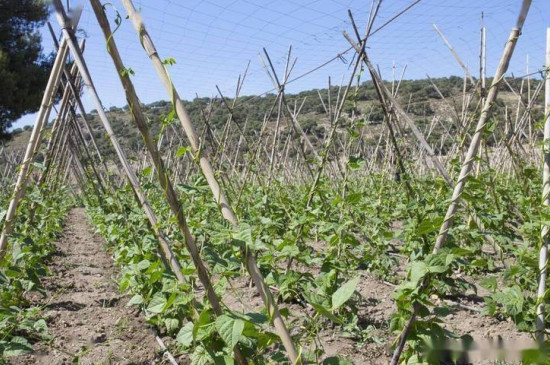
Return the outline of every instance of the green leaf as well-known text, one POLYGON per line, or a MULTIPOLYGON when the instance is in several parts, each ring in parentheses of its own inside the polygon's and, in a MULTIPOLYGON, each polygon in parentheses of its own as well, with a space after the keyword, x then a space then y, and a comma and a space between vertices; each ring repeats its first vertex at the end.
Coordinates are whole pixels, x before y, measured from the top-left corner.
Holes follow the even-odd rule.
POLYGON ((451 311, 449 308, 445 307, 435 307, 433 311, 435 315, 436 315, 439 317, 445 317, 451 313, 451 311))
POLYGON ((227 345, 231 348, 235 347, 239 340, 242 334, 245 324, 245 323, 242 319, 231 317, 227 315, 222 315, 216 319, 216 328, 221 337, 227 345))
POLYGON ((488 290, 493 292, 497 289, 498 285, 496 278, 497 277, 492 276, 488 276, 479 281, 479 285, 488 290))
POLYGON ((350 156, 349 158, 348 165, 351 170, 357 170, 364 166, 366 162, 365 159, 364 159, 360 157, 350 156))
POLYGON ((147 310, 149 313, 157 314, 162 312, 167 302, 167 301, 163 294, 161 293, 156 293, 151 300, 148 305, 147 310))
POLYGON ((333 293, 332 298, 332 310, 338 309, 340 307, 346 302, 348 301, 353 294, 357 285, 359 281, 359 277, 351 280, 346 283, 333 293))
POLYGON ((212 332, 211 310, 203 310, 199 316, 199 320, 194 323, 193 332, 193 336, 194 340, 201 340, 208 337, 212 332))
POLYGON ((187 322, 185 326, 181 328, 176 337, 176 341, 185 347, 189 347, 193 342, 193 328, 194 326, 192 322, 187 322))
POLYGON ((332 312, 323 306, 319 304, 314 303, 310 303, 320 314, 326 317, 332 321, 339 324, 343 324, 343 321, 339 318, 335 316, 332 312))
POLYGON ((412 355, 407 361, 407 365, 411 365, 426 364, 417 356, 419 355, 412 355))
POLYGON ((38 162, 34 162, 33 165, 36 168, 42 171, 46 170, 45 169, 45 165, 42 163, 38 162))
POLYGON ((433 219, 428 218, 424 219, 418 226, 417 229, 417 235, 426 235, 435 231, 438 230, 441 225, 443 221, 443 218, 438 216, 439 217, 431 218, 433 219))
POLYGON ((11 357, 29 353, 33 350, 31 345, 26 339, 22 337, 17 336, 12 338, 12 339, 5 347, 3 353, 3 357, 11 357))
POLYGON ((353 363, 351 361, 334 356, 335 357, 329 357, 325 359, 322 363, 322 365, 353 365, 353 363))
POLYGON ((47 324, 45 320, 44 319, 40 319, 35 322, 34 321, 33 328, 38 332, 42 332, 47 330, 47 324))
POLYGON ((139 270, 145 270, 149 268, 151 264, 152 263, 148 260, 145 259, 141 261, 136 265, 139 270))
POLYGON ((233 237, 235 240, 243 242, 246 246, 253 246, 252 229, 248 224, 243 224, 239 226, 239 231, 233 234, 233 237))
POLYGON ((169 57, 162 61, 163 64, 166 65, 172 65, 176 64, 176 62, 174 58, 169 57))
POLYGON ((533 349, 526 349, 521 351, 521 364, 526 365, 533 365, 550 364, 550 360, 547 353, 540 349, 537 348, 533 349))
POLYGON ((142 170, 142 174, 145 176, 150 176, 152 172, 152 168, 153 167, 149 166, 147 167, 142 170))
POLYGON ((177 158, 181 157, 186 154, 186 153, 191 151, 191 148, 187 146, 180 146, 176 152, 176 156, 177 158))
POLYGON ((204 365, 216 363, 215 362, 213 355, 201 345, 200 345, 195 348, 195 350, 191 355, 191 364, 194 365, 204 365))
POLYGON ((164 321, 167 331, 167 332, 171 333, 175 331, 179 326, 179 320, 174 318, 165 318, 164 321))
POLYGON ((261 313, 246 313, 245 315, 249 321, 250 322, 260 325, 266 323, 268 320, 267 316, 265 314, 261 313))
MULTIPOLYGON (((235 362, 232 356, 224 355, 223 358, 223 364, 226 365, 234 365, 235 362)), ((218 362, 216 363, 220 363, 222 362, 218 362)))
POLYGON ((424 278, 424 277, 428 272, 428 267, 426 263, 422 261, 415 261, 411 263, 410 272, 410 278, 411 282, 416 284, 417 283, 424 278))
POLYGON ((345 201, 348 203, 354 205, 359 203, 360 202, 363 195, 362 193, 351 193, 347 195, 346 194, 345 201))
POLYGON ((120 74, 123 76, 128 76, 133 75, 131 76, 135 75, 135 71, 134 73, 133 69, 129 68, 126 68, 122 70, 121 69, 120 74))
POLYGON ((431 254, 426 257, 425 261, 427 265, 427 268, 428 272, 433 273, 442 273, 446 271, 447 271, 446 260, 446 255, 440 254, 431 254))
POLYGON ((127 306, 139 305, 143 303, 144 301, 144 300, 141 294, 135 294, 126 305, 127 306))
POLYGON ((493 294, 492 297, 495 301, 503 306, 505 310, 508 315, 515 316, 521 313, 523 308, 524 299, 522 289, 516 285, 510 288, 506 288, 500 292, 493 294))

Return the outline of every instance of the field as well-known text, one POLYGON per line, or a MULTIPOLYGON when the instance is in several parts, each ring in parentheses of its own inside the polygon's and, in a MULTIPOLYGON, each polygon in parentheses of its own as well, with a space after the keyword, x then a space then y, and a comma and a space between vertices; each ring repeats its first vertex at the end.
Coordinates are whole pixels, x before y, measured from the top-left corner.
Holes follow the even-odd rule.
POLYGON ((119 13, 111 25, 99 0, 90 1, 129 104, 104 109, 75 37, 71 21, 60 1, 53 1, 63 34, 35 126, 17 132, 0 150, 0 216, 3 222, 0 250, 0 363, 15 364, 387 364, 548 364, 546 273, 550 195, 550 79, 547 71, 539 78, 505 76, 530 3, 525 1, 494 77, 447 77, 417 80, 383 80, 365 52, 369 31, 361 37, 349 12, 357 38, 343 34, 357 54, 350 65, 355 71, 340 85, 293 94, 284 92, 292 62, 289 49, 284 75, 278 75, 265 48, 261 59, 276 87, 275 94, 240 96, 246 73, 238 80, 234 97, 181 99, 169 74, 176 60, 162 59, 131 1, 121 1, 167 92, 168 101, 142 104, 133 85, 133 70, 123 64, 112 29, 123 21, 119 13), (86 111, 79 96, 88 92, 97 109, 86 111), (47 119, 53 104, 57 104, 55 118, 47 119))

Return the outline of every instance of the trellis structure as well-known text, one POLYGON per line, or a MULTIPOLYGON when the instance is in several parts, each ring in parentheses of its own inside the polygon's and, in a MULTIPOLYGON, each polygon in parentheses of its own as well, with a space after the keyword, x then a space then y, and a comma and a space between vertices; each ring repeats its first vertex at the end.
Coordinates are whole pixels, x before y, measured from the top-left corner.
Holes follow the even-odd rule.
MULTIPOLYGON (((56 15, 63 34, 38 115, 16 181, 0 238, 0 259, 5 255, 19 205, 24 195, 58 88, 63 90, 61 102, 45 150, 44 167, 37 180, 37 186, 42 189, 49 185, 53 189, 72 174, 84 193, 90 185, 99 202, 117 188, 92 132, 87 114, 79 94, 82 82, 90 94, 102 123, 139 205, 144 211, 159 243, 159 252, 167 269, 172 272, 180 283, 186 282, 180 264, 172 249, 173 245, 185 246, 196 268, 198 277, 216 316, 223 315, 222 303, 214 290, 209 269, 201 255, 189 228, 182 204, 175 191, 173 182, 157 143, 152 136, 132 81, 120 55, 103 6, 99 0, 89 0, 105 38, 107 47, 125 91, 128 104, 134 122, 143 138, 148 157, 152 161, 158 182, 185 242, 171 242, 159 225, 159 221, 112 127, 95 87, 83 55, 84 43, 78 44, 75 33, 80 14, 68 17, 60 0, 54 0, 56 15), (66 61, 69 53, 74 57, 74 65, 69 69, 66 61)), ((344 34, 357 53, 356 70, 361 61, 366 66, 371 76, 381 103, 387 116, 385 120, 397 162, 402 159, 394 134, 404 123, 411 129, 417 142, 417 147, 424 159, 424 167, 436 172, 449 185, 454 187, 453 196, 432 252, 437 253, 444 245, 456 211, 461 204, 466 205, 461 199, 468 176, 472 173, 487 122, 532 1, 524 0, 516 24, 511 32, 492 83, 483 99, 483 107, 468 149, 464 157, 460 173, 455 182, 420 130, 395 98, 396 93, 385 86, 366 52, 366 45, 378 7, 374 6, 365 36, 360 36, 350 13, 356 39, 344 34)), ((216 141, 207 123, 205 133, 198 135, 164 63, 131 0, 121 0, 144 49, 159 77, 173 106, 194 156, 194 161, 205 178, 222 215, 237 232, 240 224, 222 186, 217 179, 213 165, 228 158, 223 151, 232 120, 239 128, 239 144, 245 143, 256 159, 261 150, 267 119, 264 121, 257 145, 247 139, 241 127, 233 119, 233 105, 227 104, 222 94, 222 99, 231 114, 220 141, 216 141), (212 144, 218 146, 214 164, 202 146, 209 133, 212 144)), ((328 164, 327 157, 337 137, 335 133, 341 113, 353 80, 353 75, 336 104, 327 108, 331 127, 323 152, 319 154, 297 120, 298 111, 286 103, 284 87, 292 68, 289 51, 284 77, 279 79, 266 51, 267 69, 278 91, 276 108, 279 116, 287 112, 289 125, 302 138, 303 144, 293 147, 305 157, 305 150, 310 149, 318 165, 315 171, 306 163, 312 184, 308 204, 312 201, 316 186, 322 173, 328 169, 338 176, 339 164, 328 164)), ((300 354, 300 347, 295 344, 279 311, 277 304, 258 267, 255 251, 244 245, 239 246, 244 265, 249 273, 291 363, 296 364, 304 362, 300 354)), ((549 30, 546 63, 543 204, 550 205, 550 151, 546 143, 550 136, 550 79, 547 72, 550 67, 550 34, 549 30)), ((537 334, 539 341, 544 342, 544 298, 546 278, 548 227, 544 226, 542 232, 543 245, 540 254, 540 274, 537 334)), ((400 336, 391 363, 397 364, 417 314, 418 307, 413 302, 413 311, 400 336)), ((271 151, 264 152, 271 157, 266 184, 270 183, 272 169, 280 163, 275 153, 278 138, 279 118, 271 151)), ((238 346, 234 346, 234 356, 239 365, 248 363, 238 346)), ((290 135, 284 143, 283 154, 279 158, 285 163, 291 143, 290 135)), ((483 224, 471 209, 470 215, 480 231, 484 231, 483 224)), ((242 174, 241 184, 250 175, 247 165, 242 174)), ((464 66, 448 41, 440 33, 458 61, 464 66)), ((484 234, 485 239, 494 247, 495 243, 489 234, 484 234)), ((32 220, 37 206, 33 205, 28 220, 32 220)), ((426 287, 431 279, 428 275, 420 285, 426 287)), ((399 168, 403 174, 408 173, 401 163, 399 168)), ((484 90, 485 77, 479 80, 484 90)), ((235 170, 236 158, 230 164, 235 170)), ((477 85, 470 74, 469 80, 477 85)))

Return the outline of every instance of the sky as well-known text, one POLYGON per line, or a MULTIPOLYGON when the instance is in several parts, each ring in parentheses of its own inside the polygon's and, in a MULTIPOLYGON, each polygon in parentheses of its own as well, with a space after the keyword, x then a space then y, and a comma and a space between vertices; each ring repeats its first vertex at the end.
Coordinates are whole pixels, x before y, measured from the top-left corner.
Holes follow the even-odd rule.
MULTIPOLYGON (((218 96, 216 85, 227 96, 234 96, 238 77, 250 66, 240 95, 255 95, 273 91, 274 86, 265 71, 259 56, 266 49, 280 77, 284 71, 288 50, 292 45, 291 60, 297 60, 289 79, 298 78, 287 86, 286 91, 291 92, 327 87, 329 76, 334 86, 349 77, 353 52, 349 51, 340 57, 335 57, 350 48, 342 31, 352 32, 347 10, 351 10, 361 33, 365 30, 372 1, 355 0, 134 0, 134 6, 138 9, 162 59, 173 58, 177 63, 169 67, 170 76, 183 99, 218 96), (335 60, 312 72, 308 73, 331 59, 335 60)), ((436 23, 474 76, 479 75, 479 60, 481 13, 487 32, 487 76, 494 73, 510 30, 515 24, 521 0, 420 0, 417 4, 369 38, 367 51, 372 63, 377 64, 384 79, 399 78, 406 66, 405 79, 459 75, 464 73, 434 29, 436 23)), ((105 108, 126 105, 125 96, 111 59, 106 50, 105 40, 88 1, 70 0, 71 6, 83 5, 78 35, 86 38, 85 57, 93 80, 105 108)), ((169 99, 139 41, 138 37, 119 0, 113 0, 107 11, 113 30, 117 11, 123 20, 114 37, 126 67, 134 71, 133 79, 138 95, 143 103, 169 99)), ((533 0, 532 5, 507 75, 521 76, 542 70, 544 63, 546 28, 550 26, 550 0, 533 0)), ((417 0, 383 0, 373 28, 377 29, 417 0)), ((53 52, 53 40, 45 27, 42 31, 44 52, 53 52)), ((13 128, 34 124, 37 114, 30 114, 13 124, 13 128)), ((85 91, 83 101, 87 112, 96 108, 85 91)), ((60 28, 53 14, 50 21, 59 36, 60 28)))

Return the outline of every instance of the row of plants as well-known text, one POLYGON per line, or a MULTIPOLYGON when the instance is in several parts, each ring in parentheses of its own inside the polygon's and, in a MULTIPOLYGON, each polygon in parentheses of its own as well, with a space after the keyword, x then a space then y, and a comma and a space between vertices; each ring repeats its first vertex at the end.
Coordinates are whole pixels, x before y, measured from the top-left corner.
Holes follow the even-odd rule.
MULTIPOLYGON (((331 329, 354 340, 358 346, 380 340, 358 313, 365 300, 355 288, 365 270, 381 279, 398 284, 394 294, 397 309, 383 329, 398 333, 411 314, 413 301, 420 304, 420 317, 410 335, 405 358, 412 362, 425 359, 426 349, 438 339, 457 336, 442 327, 449 311, 433 304, 433 297, 456 299, 475 289, 474 281, 492 293, 485 297, 484 314, 513 320, 521 331, 531 332, 534 328, 538 271, 537 253, 540 247, 540 226, 548 221, 548 213, 540 203, 536 192, 540 182, 537 170, 529 167, 518 168, 515 175, 500 175, 490 168, 468 181, 468 192, 463 196, 468 205, 458 213, 447 247, 434 256, 431 251, 448 202, 449 188, 441 179, 426 177, 410 181, 413 193, 386 175, 360 175, 362 161, 353 158, 349 164, 350 176, 344 181, 332 181, 323 177, 315 187, 314 198, 308 206, 311 184, 291 184, 281 179, 274 178, 269 186, 247 183, 231 193, 241 224, 237 233, 221 218, 202 175, 193 175, 188 183, 177 186, 191 229, 213 276, 216 291, 222 299, 242 296, 233 284, 246 276, 237 244, 245 244, 257 252, 259 265, 268 284, 273 288, 296 341, 302 345, 302 356, 310 362, 336 361, 326 356, 317 336, 324 330, 331 329), (470 218, 473 211, 483 223, 486 231, 480 231, 470 218), (491 248, 483 237, 488 234, 497 244, 491 248), (419 285, 429 276, 429 286, 419 285), (303 316, 309 310, 313 315, 303 316)), ((175 338, 179 351, 190 354, 193 363, 232 362, 232 349, 237 345, 247 357, 258 363, 281 362, 284 358, 282 346, 271 329, 269 315, 261 307, 249 312, 227 307, 222 317, 215 317, 203 294, 191 260, 181 244, 183 240, 158 187, 147 182, 152 170, 146 167, 141 174, 144 188, 177 255, 186 279, 181 285, 165 267, 158 253, 158 243, 129 186, 99 201, 94 194, 87 194, 88 213, 96 228, 109 242, 115 261, 121 267, 120 290, 132 294, 128 304, 140 307, 150 322, 164 334, 175 338)), ((58 198, 69 194, 44 194, 34 188, 22 206, 20 217, 26 217, 31 204, 37 204, 36 220, 30 223, 20 219, 9 253, 1 263, 0 275, 2 356, 7 357, 31 351, 31 342, 48 339, 46 322, 40 316, 41 308, 29 306, 28 292, 44 293, 39 279, 47 274, 46 263, 55 249, 54 244, 72 200, 58 198)), ((539 353, 527 353, 525 358, 540 362, 539 353)))
MULTIPOLYGON (((323 177, 316 186, 313 201, 307 205, 311 187, 309 183, 291 183, 275 178, 268 189, 262 184, 245 183, 236 191, 230 191, 241 223, 239 232, 234 232, 222 218, 202 176, 194 175, 187 184, 177 186, 191 230, 213 276, 216 291, 222 299, 239 295, 232 283, 246 276, 236 243, 243 243, 257 251, 260 268, 268 284, 278 289, 275 294, 304 358, 311 362, 336 361, 326 357, 317 335, 328 328, 335 329, 361 346, 366 342, 378 341, 358 315, 358 309, 366 299, 355 289, 362 273, 368 271, 381 279, 398 284, 394 294, 397 309, 386 325, 390 330, 398 334, 411 314, 413 301, 421 307, 419 319, 409 337, 405 360, 410 362, 427 360, 426 349, 434 339, 459 336, 442 328, 448 311, 433 304, 433 296, 454 299, 463 297, 468 290, 476 290, 475 281, 492 293, 485 297, 484 313, 501 318, 511 318, 521 331, 534 331, 537 278, 537 254, 540 244, 540 225, 548 220, 537 193, 540 180, 536 169, 523 166, 513 175, 499 174, 489 167, 476 177, 470 177, 464 199, 466 203, 457 216, 447 246, 436 255, 430 254, 447 207, 450 189, 441 178, 425 177, 410 181, 413 193, 386 175, 361 175, 361 160, 350 159, 350 177, 342 181, 332 181, 323 177), (486 231, 481 231, 471 219, 472 211, 483 223, 486 231), (483 235, 491 235, 496 247, 489 247, 483 235), (303 316, 304 312, 313 309, 314 316, 303 316), (429 276, 428 285, 419 285, 429 276)), ((183 240, 158 187, 146 182, 144 188, 160 219, 162 228, 173 244, 187 281, 183 286, 165 268, 157 252, 157 242, 130 189, 120 191, 100 205, 90 199, 88 211, 93 223, 110 244, 116 262, 121 268, 120 289, 131 294, 129 305, 139 306, 150 321, 164 334, 174 337, 181 353, 189 353, 194 364, 218 362, 232 363, 232 348, 236 346, 255 363, 281 362, 284 358, 281 345, 269 325, 269 314, 260 308, 255 313, 226 308, 223 316, 216 318, 201 291, 192 262, 181 244, 183 240)), ((147 181, 151 168, 142 171, 143 181, 147 181)))
MULTIPOLYGON (((42 315, 43 308, 36 305, 36 301, 31 301, 31 295, 47 296, 40 280, 49 274, 47 265, 55 252, 55 243, 62 228, 67 212, 75 203, 65 187, 59 187, 55 194, 50 194, 46 189, 42 190, 34 187, 28 189, 27 197, 21 205, 16 224, 15 233, 10 239, 10 246, 0 264, 0 363, 4 363, 10 357, 32 352, 32 344, 38 341, 44 341, 48 343, 51 339, 46 321, 42 315), (27 220, 32 205, 36 206, 36 214, 31 222, 27 220)), ((10 196, 3 196, 0 206, 6 207, 10 196)), ((0 215, 3 220, 6 211, 2 210, 0 215)))

